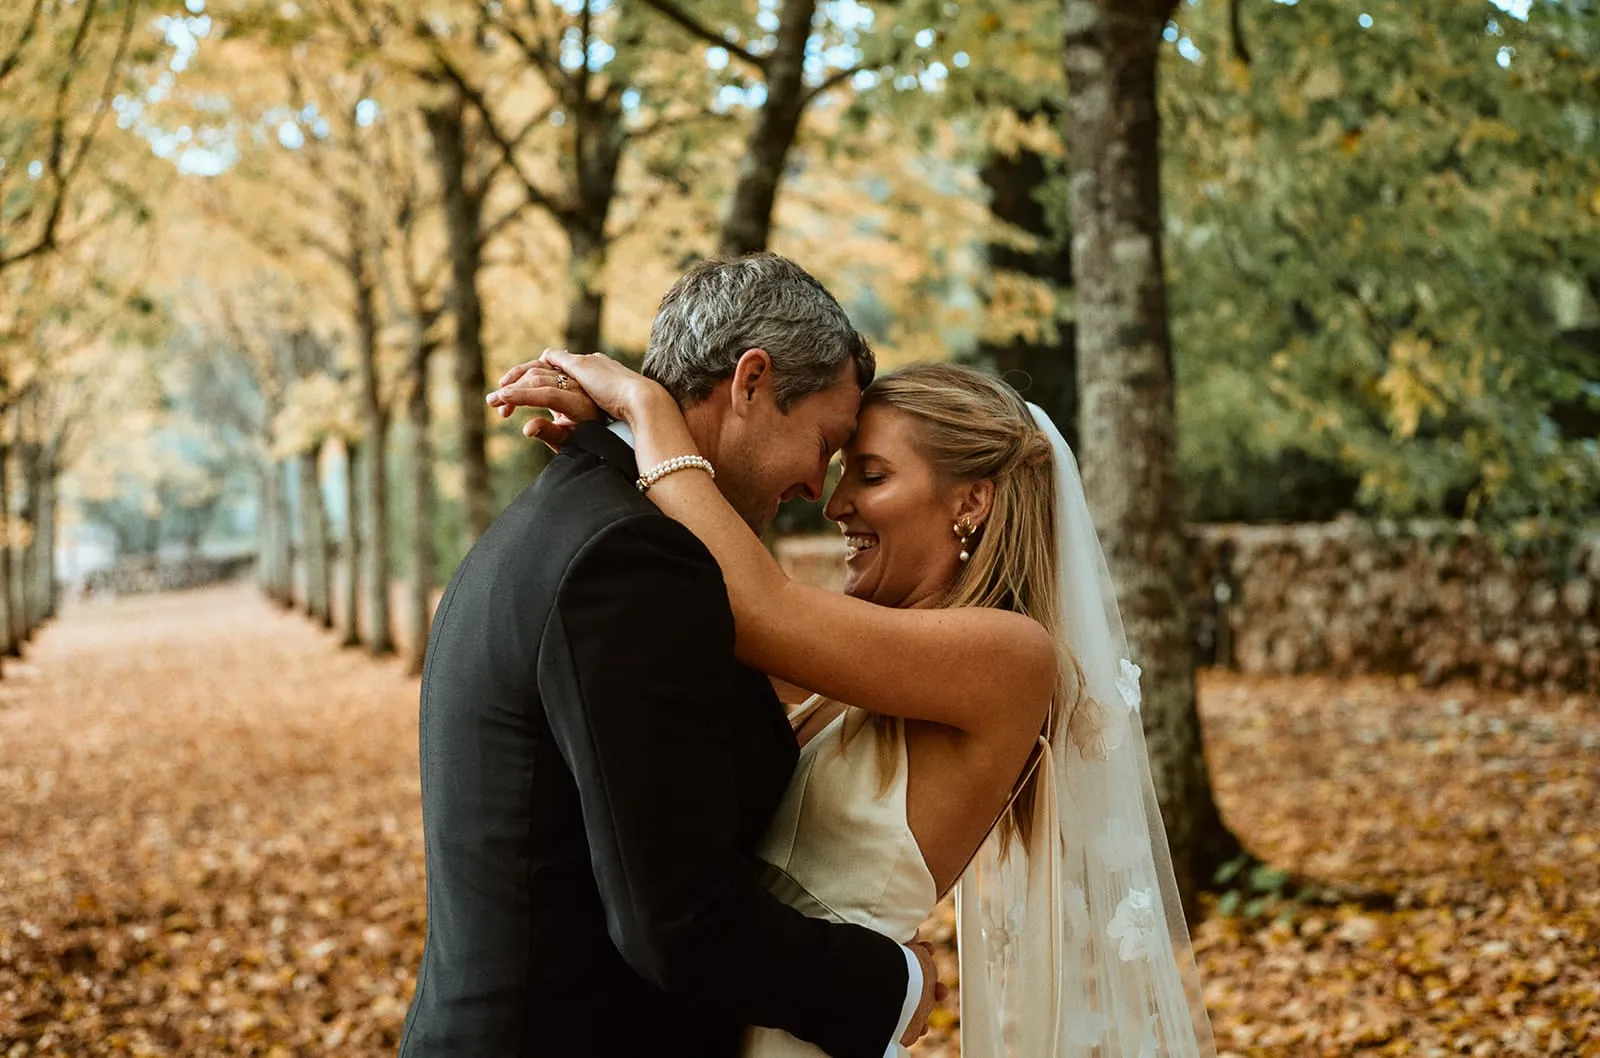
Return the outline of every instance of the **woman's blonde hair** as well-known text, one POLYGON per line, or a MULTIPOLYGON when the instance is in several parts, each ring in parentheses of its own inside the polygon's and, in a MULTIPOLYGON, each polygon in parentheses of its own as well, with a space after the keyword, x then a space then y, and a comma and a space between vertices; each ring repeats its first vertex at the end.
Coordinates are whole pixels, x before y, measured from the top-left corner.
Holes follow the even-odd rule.
MULTIPOLYGON (((890 407, 912 420, 914 444, 942 482, 959 483, 988 479, 995 485, 991 510, 969 550, 970 554, 940 605, 944 607, 989 607, 1024 614, 1046 627, 1058 645, 1060 660, 1057 687, 1041 734, 1048 738, 1059 724, 1077 725, 1084 694, 1084 673, 1062 637, 1058 590, 1059 568, 1055 470, 1052 447, 1023 399, 1007 383, 977 370, 948 363, 907 366, 880 377, 863 395, 862 407, 890 407)), ((1002 835, 1028 837, 1036 771, 1030 767, 1001 824, 1002 835)), ((895 719, 874 715, 885 787, 892 776, 897 751, 895 719)))

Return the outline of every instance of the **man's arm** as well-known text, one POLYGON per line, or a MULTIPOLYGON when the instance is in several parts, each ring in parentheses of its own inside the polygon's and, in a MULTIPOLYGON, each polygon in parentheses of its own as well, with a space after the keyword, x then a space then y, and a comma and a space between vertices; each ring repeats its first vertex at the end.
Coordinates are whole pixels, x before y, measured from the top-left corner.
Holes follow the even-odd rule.
POLYGON ((719 571, 708 553, 685 529, 665 518, 645 514, 610 528, 586 547, 568 571, 541 649, 539 681, 552 731, 578 785, 593 866, 614 942, 631 967, 660 988, 725 1009, 735 1020, 783 1029, 840 1058, 881 1058, 901 1016, 909 982, 905 948, 867 929, 811 919, 773 898, 757 881, 754 859, 738 847, 738 812, 729 713, 744 703, 728 701, 734 631, 719 571))

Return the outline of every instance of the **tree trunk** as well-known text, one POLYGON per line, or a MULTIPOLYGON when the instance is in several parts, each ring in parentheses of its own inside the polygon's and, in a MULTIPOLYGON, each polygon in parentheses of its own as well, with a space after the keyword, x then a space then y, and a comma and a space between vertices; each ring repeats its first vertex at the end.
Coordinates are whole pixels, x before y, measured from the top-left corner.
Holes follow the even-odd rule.
POLYGON ((413 676, 421 673, 426 652, 431 622, 431 601, 435 572, 433 455, 430 435, 431 421, 428 388, 428 368, 432 347, 426 338, 425 325, 414 322, 411 363, 412 386, 408 402, 408 414, 413 435, 412 464, 412 545, 410 591, 410 613, 411 627, 406 671, 413 676))
POLYGON ((19 609, 22 617, 22 639, 29 642, 40 621, 37 587, 38 536, 40 504, 40 449, 38 444, 30 440, 19 444, 22 465, 24 501, 21 516, 21 527, 24 534, 18 578, 19 609))
POLYGON ((59 590, 56 576, 58 492, 59 472, 56 465, 56 457, 53 443, 46 447, 42 461, 43 491, 41 525, 40 529, 42 545, 40 559, 39 581, 42 604, 42 619, 47 622, 56 616, 59 590))
POLYGON ((257 563, 258 585, 263 594, 270 599, 277 600, 277 570, 275 564, 277 553, 277 540, 283 529, 277 519, 277 504, 275 495, 274 466, 270 460, 258 467, 258 482, 259 512, 257 522, 257 563))
POLYGON ((1154 778, 1179 882, 1189 912, 1226 852, 1240 848, 1221 820, 1211 791, 1196 707, 1194 653, 1186 602, 1187 558, 1177 465, 1172 356, 1163 276, 1156 83, 1160 35, 1176 0, 1063 0, 1064 65, 1068 83, 1066 126, 1073 226, 1071 270, 1077 281, 1081 453, 1085 486, 1119 595, 1133 652, 1145 671, 1143 718, 1154 778))
POLYGON ((597 278, 607 256, 603 236, 597 237, 590 231, 574 231, 568 234, 571 251, 569 313, 564 336, 565 348, 570 351, 587 353, 600 351, 604 293, 597 278))
POLYGON ((261 562, 264 571, 263 586, 267 596, 285 608, 293 608, 293 581, 292 532, 287 502, 284 464, 270 458, 262 469, 261 562))
MULTIPOLYGON (((373 655, 386 655, 395 652, 390 607, 388 482, 386 461, 389 415, 383 401, 378 372, 379 337, 374 285, 363 256, 354 272, 356 319, 359 339, 360 379, 363 398, 364 442, 367 467, 366 509, 368 532, 366 553, 368 598, 367 615, 368 641, 373 655)), ((352 240, 361 238, 360 230, 352 230, 352 240)), ((352 571, 356 568, 356 557, 352 552, 352 571)))
MULTIPOLYGON (((1065 252, 1038 195, 1050 177, 1047 158, 1021 145, 1011 156, 991 150, 979 173, 990 194, 989 212, 998 221, 1019 229, 1038 240, 1039 246, 1027 251, 1000 240, 985 247, 991 277, 1009 273, 1046 282, 1057 292, 1070 290, 1073 284, 1070 254, 1065 252)), ((996 319, 1001 333, 981 341, 977 353, 1049 414, 1071 446, 1077 447, 1076 328, 1071 322, 1058 321, 1055 340, 1032 341, 1018 334, 1003 339, 1005 320, 996 319)), ((1018 110, 1018 121, 1027 122, 1042 114, 1059 121, 1059 107, 1047 102, 1032 110, 1018 110)))
POLYGON ((274 460, 271 466, 271 472, 275 485, 275 497, 277 505, 276 523, 280 530, 278 537, 275 560, 277 576, 276 584, 278 601, 286 610, 294 607, 294 587, 295 543, 288 498, 288 481, 291 470, 289 462, 274 460))
POLYGON ((333 627, 329 570, 329 530, 327 514, 321 490, 318 454, 320 446, 315 445, 298 454, 297 462, 302 531, 302 552, 305 569, 307 614, 327 628, 333 627))
POLYGON ((581 132, 577 137, 574 197, 578 207, 566 218, 565 228, 569 243, 569 312, 565 334, 566 348, 571 352, 588 353, 600 351, 604 297, 602 279, 610 244, 606 230, 617 187, 617 176, 626 137, 621 111, 614 102, 604 98, 586 102, 581 132))
POLYGON ((343 548, 344 590, 342 607, 343 633, 342 646, 353 647, 361 645, 360 626, 360 603, 362 576, 359 483, 362 447, 358 442, 346 440, 345 539, 343 548))
POLYGON ((455 322, 455 358, 469 542, 478 539, 495 516, 486 446, 487 429, 484 396, 487 390, 482 345, 482 309, 478 281, 482 259, 482 200, 467 184, 468 149, 462 100, 458 97, 444 105, 424 111, 438 173, 448 234, 452 281, 450 303, 455 322))
POLYGON ((776 198, 808 98, 803 71, 817 0, 782 0, 775 48, 766 56, 765 83, 767 94, 748 137, 738 179, 724 221, 718 252, 728 257, 767 249, 776 198))
POLYGON ((4 605, 4 634, 0 638, 0 653, 12 657, 22 657, 22 616, 17 601, 16 583, 20 575, 15 559, 12 544, 15 528, 15 520, 12 515, 12 459, 14 445, 6 443, 0 446, 0 532, 4 533, 0 545, 0 598, 4 605))
MULTIPOLYGON (((563 346, 570 351, 585 353, 602 351, 602 328, 605 295, 602 280, 610 245, 606 229, 617 186, 617 175, 625 139, 621 114, 603 99, 588 102, 576 159, 577 185, 574 190, 578 207, 563 220, 569 245, 568 284, 569 307, 563 346)), ((549 460, 542 445, 529 445, 526 450, 528 477, 531 481, 549 460)))
POLYGON ((12 615, 12 563, 9 543, 10 523, 10 484, 9 477, 10 445, 0 441, 0 657, 19 657, 21 652, 15 636, 12 615))
POLYGON ((303 585, 303 595, 298 601, 300 607, 307 616, 314 619, 318 616, 315 564, 312 560, 315 525, 312 514, 313 494, 315 487, 314 467, 308 467, 308 461, 315 458, 314 451, 310 454, 302 452, 294 457, 293 467, 298 535, 298 579, 303 585))
POLYGON ((272 598, 273 576, 271 561, 275 546, 275 529, 272 522, 273 513, 269 493, 271 487, 269 471, 265 467, 257 466, 257 484, 258 510, 256 524, 256 575, 258 588, 265 597, 272 598))
POLYGON ((367 462, 368 475, 367 490, 368 559, 367 578, 369 602, 367 610, 369 647, 374 656, 383 656, 395 653, 390 597, 389 495, 386 462, 387 441, 389 429, 388 414, 381 413, 368 423, 367 462))

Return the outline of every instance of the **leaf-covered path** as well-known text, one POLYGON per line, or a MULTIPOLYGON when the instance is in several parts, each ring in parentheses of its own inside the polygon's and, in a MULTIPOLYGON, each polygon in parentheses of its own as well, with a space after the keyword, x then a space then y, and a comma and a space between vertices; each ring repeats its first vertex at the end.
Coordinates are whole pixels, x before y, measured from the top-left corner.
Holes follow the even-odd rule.
POLYGON ((415 739, 416 684, 399 667, 336 648, 333 638, 298 616, 277 611, 242 587, 78 606, 42 634, 27 664, 7 673, 0 697, 0 1039, 31 1044, 8 1054, 393 1054, 421 948, 423 884, 415 739))
MULTIPOLYGON (((393 1055, 423 940, 423 884, 415 751, 416 684, 393 662, 376 662, 240 587, 77 606, 39 636, 25 663, 8 665, 0 690, 0 1055, 393 1055)), ((1221 1048, 1236 1055, 1600 1054, 1600 702, 1409 688, 1395 681, 1247 681, 1210 675, 1201 694, 1214 772, 1223 808, 1254 848, 1278 864, 1332 880, 1370 882, 1399 893, 1400 911, 1314 910, 1252 921, 1212 916, 1196 935, 1221 1048)), ((952 1056, 950 1016, 918 1053, 952 1056)))

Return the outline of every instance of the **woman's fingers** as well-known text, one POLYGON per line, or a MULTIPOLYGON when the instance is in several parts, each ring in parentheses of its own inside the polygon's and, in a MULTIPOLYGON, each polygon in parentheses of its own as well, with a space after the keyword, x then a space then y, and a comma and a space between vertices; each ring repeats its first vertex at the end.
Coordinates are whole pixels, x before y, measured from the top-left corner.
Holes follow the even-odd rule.
POLYGON ((578 422, 600 417, 595 404, 582 390, 575 388, 563 388, 558 385, 524 381, 493 391, 486 399, 489 404, 499 408, 505 417, 518 407, 544 409, 578 422))
MULTIPOLYGON (((501 387, 513 384, 521 378, 527 371, 540 365, 540 359, 534 359, 515 366, 506 372, 496 384, 501 387)), ((547 347, 543 352, 547 354, 556 351, 547 347)))
POLYGON ((563 350, 547 349, 539 360, 547 369, 567 374, 582 382, 585 378, 603 378, 614 372, 632 373, 602 353, 576 354, 563 350))
POLYGON ((489 405, 501 408, 503 415, 509 413, 510 406, 529 406, 525 400, 511 400, 509 395, 535 389, 554 389, 574 394, 587 401, 587 394, 576 380, 563 372, 540 364, 522 373, 517 381, 504 385, 486 395, 486 401, 489 405))
POLYGON ((512 384, 520 380, 527 371, 538 366, 541 361, 535 360, 516 365, 503 374, 497 382, 496 386, 504 386, 512 384))
POLYGON ((502 392, 513 387, 540 386, 553 386, 559 388, 572 388, 575 384, 569 378, 566 385, 561 384, 562 373, 555 369, 544 366, 541 362, 536 361, 529 365, 520 365, 508 374, 516 374, 516 378, 509 382, 501 382, 498 388, 490 392, 486 399, 489 404, 498 405, 503 402, 498 398, 502 392))
POLYGON ((543 364, 573 379, 601 409, 625 419, 631 388, 642 380, 639 375, 601 353, 579 355, 557 350, 549 350, 541 358, 543 364))

